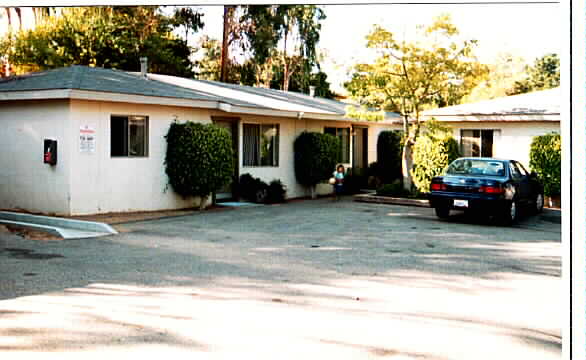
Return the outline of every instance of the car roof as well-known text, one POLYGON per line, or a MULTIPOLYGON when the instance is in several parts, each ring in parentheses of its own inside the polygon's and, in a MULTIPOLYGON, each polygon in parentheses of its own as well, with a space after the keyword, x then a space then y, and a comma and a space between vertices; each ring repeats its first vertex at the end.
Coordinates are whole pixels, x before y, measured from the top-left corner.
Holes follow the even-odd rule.
POLYGON ((507 162, 514 161, 516 160, 498 158, 484 157, 460 157, 453 161, 462 160, 473 160, 492 161, 496 161, 507 162))

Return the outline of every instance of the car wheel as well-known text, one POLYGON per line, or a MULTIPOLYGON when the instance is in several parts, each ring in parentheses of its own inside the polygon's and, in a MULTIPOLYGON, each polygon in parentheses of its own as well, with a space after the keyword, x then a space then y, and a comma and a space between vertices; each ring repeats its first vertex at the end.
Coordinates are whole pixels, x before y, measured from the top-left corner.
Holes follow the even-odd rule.
POLYGON ((447 206, 437 206, 439 207, 435 207, 435 212, 437 217, 441 219, 445 219, 449 218, 450 208, 447 206))
POLYGON ((534 210, 536 214, 542 213, 543 212, 544 202, 544 198, 543 194, 539 193, 536 197, 534 210))
POLYGON ((517 219, 518 217, 518 206, 517 201, 514 200, 506 206, 505 207, 502 216, 502 223, 505 225, 510 225, 514 223, 517 219))

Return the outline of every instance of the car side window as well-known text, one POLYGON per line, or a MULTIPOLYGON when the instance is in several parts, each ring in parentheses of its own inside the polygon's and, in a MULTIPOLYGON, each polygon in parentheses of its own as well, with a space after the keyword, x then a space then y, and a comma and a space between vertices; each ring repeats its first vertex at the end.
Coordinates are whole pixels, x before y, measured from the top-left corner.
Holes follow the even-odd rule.
POLYGON ((510 164, 509 162, 509 167, 511 175, 512 178, 516 180, 520 179, 522 177, 521 173, 518 168, 517 168, 513 162, 511 162, 510 164))
POLYGON ((529 173, 520 162, 515 162, 515 164, 519 170, 522 175, 525 176, 529 176, 529 173))

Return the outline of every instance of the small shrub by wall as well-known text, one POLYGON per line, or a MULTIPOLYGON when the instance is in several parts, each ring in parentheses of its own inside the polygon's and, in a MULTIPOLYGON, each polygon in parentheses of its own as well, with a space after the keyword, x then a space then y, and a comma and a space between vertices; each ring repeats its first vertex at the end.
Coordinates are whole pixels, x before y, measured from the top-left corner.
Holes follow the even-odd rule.
POLYGON ((165 161, 165 170, 171 186, 175 192, 184 197, 195 196, 201 197, 200 207, 203 207, 208 196, 232 180, 233 168, 233 151, 231 137, 228 131, 213 124, 204 124, 191 122, 181 123, 172 123, 166 136, 167 146, 165 161))
POLYGON ((337 164, 336 160, 341 148, 341 141, 336 137, 331 135, 314 132, 302 132, 296 139, 294 143, 294 166, 296 179, 301 184, 312 188, 312 197, 315 197, 315 185, 320 182, 329 179, 334 171, 337 164))
POLYGON ((278 179, 273 180, 268 184, 263 181, 259 178, 256 178, 247 173, 240 176, 238 187, 238 190, 241 197, 249 201, 257 203, 275 203, 284 202, 286 197, 286 186, 278 179))
POLYGON ((535 172, 544 185, 544 196, 555 196, 561 194, 561 138, 560 134, 554 133, 533 137, 530 149, 530 161, 529 165, 531 170, 535 172))
POLYGON ((433 121, 428 121, 422 128, 413 148, 413 168, 411 172, 413 183, 418 191, 427 194, 430 190, 431 179, 435 176, 441 175, 442 171, 454 160, 460 156, 458 144, 447 127, 442 126, 433 121))

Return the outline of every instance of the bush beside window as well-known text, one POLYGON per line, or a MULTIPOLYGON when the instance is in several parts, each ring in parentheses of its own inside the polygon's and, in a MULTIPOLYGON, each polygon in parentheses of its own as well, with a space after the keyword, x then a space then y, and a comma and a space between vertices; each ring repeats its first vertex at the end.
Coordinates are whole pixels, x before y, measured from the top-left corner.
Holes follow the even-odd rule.
POLYGON ((376 174, 383 183, 391 183, 398 179, 402 179, 402 171, 401 167, 402 157, 402 131, 391 131, 387 130, 380 133, 377 140, 377 161, 375 166, 376 174))
POLYGON ((439 176, 448 165, 460 156, 459 147, 448 128, 442 126, 430 120, 424 127, 413 148, 413 168, 411 172, 413 183, 418 191, 427 194, 430 190, 431 179, 436 176, 439 176))
POLYGON ((335 170, 337 163, 337 158, 341 148, 341 143, 339 139, 333 135, 314 132, 302 132, 296 139, 294 143, 294 164, 296 179, 300 184, 311 187, 312 191, 312 197, 315 198, 315 185, 330 178, 335 170))
POLYGON ((535 172, 544 185, 544 196, 555 196, 560 195, 561 191, 561 138, 560 134, 554 133, 534 137, 530 147, 530 169, 535 172))
POLYGON ((205 124, 191 122, 179 123, 172 123, 166 136, 167 148, 165 160, 166 172, 169 178, 169 182, 174 191, 183 197, 196 196, 201 197, 200 208, 204 206, 208 196, 225 185, 231 182, 234 168, 233 163, 233 152, 231 136, 228 130, 212 124, 205 124))

